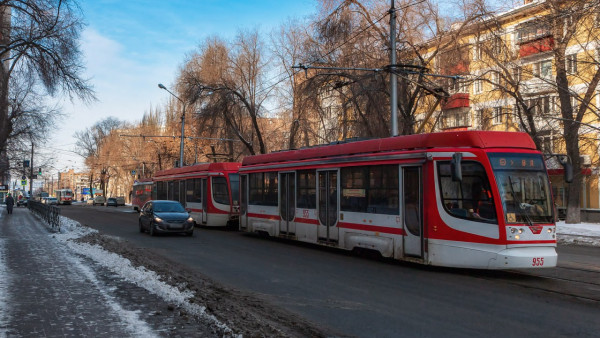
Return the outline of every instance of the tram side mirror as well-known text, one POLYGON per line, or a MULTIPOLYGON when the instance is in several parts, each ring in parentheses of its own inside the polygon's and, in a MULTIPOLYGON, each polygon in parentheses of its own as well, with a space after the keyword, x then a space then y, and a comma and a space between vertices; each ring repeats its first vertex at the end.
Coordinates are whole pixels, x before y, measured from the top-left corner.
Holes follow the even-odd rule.
POLYGON ((462 181, 462 164, 461 166, 462 158, 462 153, 456 153, 452 156, 451 165, 451 172, 452 180, 455 181, 462 181))
POLYGON ((573 169, 572 165, 567 156, 562 156, 558 158, 560 163, 563 167, 564 169, 564 179, 566 183, 572 183, 573 179, 573 169))

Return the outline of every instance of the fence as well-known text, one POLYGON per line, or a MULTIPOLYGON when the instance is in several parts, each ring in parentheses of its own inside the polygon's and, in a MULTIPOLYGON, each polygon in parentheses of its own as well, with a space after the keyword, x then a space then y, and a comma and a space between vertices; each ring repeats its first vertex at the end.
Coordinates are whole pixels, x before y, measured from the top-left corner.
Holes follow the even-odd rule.
POLYGON ((29 200, 27 204, 28 209, 36 214, 46 221, 53 229, 58 229, 60 232, 60 208, 50 205, 43 204, 39 202, 35 201, 29 200))

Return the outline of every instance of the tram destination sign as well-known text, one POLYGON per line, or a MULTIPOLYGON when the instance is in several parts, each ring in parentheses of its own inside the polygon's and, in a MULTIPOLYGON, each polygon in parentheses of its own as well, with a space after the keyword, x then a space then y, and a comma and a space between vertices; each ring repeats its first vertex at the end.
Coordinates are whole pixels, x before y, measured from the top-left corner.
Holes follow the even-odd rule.
POLYGON ((542 157, 538 155, 528 154, 490 154, 489 156, 491 164, 493 169, 498 170, 516 169, 523 170, 545 170, 544 163, 542 157))

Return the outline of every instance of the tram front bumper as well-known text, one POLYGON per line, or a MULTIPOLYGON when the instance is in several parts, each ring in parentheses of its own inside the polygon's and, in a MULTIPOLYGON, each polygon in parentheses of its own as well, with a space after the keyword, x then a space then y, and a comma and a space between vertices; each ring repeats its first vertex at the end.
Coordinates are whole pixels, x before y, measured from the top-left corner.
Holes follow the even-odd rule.
POLYGON ((531 268, 549 268, 556 267, 557 263, 557 255, 555 247, 539 246, 541 247, 518 247, 508 248, 497 253, 495 258, 490 259, 488 268, 493 269, 531 268))

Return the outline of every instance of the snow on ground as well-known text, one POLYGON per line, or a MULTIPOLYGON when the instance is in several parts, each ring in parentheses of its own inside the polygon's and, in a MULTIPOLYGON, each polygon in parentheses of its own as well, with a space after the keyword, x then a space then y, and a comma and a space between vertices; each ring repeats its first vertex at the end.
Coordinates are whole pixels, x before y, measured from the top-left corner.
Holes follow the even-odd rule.
POLYGON ((592 246, 600 246, 600 224, 592 223, 566 224, 563 220, 557 223, 557 238, 559 243, 566 244, 571 243, 592 246))
POLYGON ((76 252, 89 258, 101 265, 107 268, 124 279, 135 284, 160 297, 167 302, 175 304, 186 310, 187 312, 205 320, 215 326, 227 334, 232 335, 233 331, 225 324, 220 322, 217 318, 206 312, 205 307, 197 304, 190 303, 189 300, 193 296, 193 292, 188 290, 180 290, 161 281, 159 276, 155 273, 142 267, 134 267, 129 260, 111 252, 106 251, 101 247, 97 245, 91 245, 87 243, 78 243, 71 240, 97 231, 88 227, 81 226, 78 222, 62 216, 60 216, 61 220, 60 234, 55 234, 56 238, 76 252))

